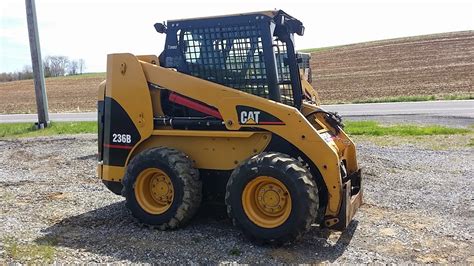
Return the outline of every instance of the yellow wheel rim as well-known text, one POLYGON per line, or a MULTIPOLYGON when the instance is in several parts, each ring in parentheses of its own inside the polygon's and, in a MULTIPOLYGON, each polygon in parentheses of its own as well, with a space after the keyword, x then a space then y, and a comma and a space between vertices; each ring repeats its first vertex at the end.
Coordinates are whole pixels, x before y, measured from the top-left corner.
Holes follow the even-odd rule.
POLYGON ((244 189, 242 196, 242 203, 244 211, 249 219, 258 226, 265 228, 274 228, 283 224, 288 218, 291 212, 291 197, 289 191, 283 183, 275 178, 267 176, 258 176, 247 184, 244 189))
POLYGON ((142 171, 138 176, 134 187, 135 196, 140 206, 147 212, 151 214, 161 214, 167 211, 172 204, 174 196, 174 188, 170 178, 166 173, 159 169, 155 168, 149 168, 142 171))

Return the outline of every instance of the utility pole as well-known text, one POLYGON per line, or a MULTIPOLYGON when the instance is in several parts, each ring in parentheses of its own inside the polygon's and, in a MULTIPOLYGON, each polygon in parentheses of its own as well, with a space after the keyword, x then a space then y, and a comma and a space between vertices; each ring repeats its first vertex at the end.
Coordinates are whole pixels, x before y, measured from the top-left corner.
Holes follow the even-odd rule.
POLYGON ((45 86, 43 64, 41 54, 36 13, 35 0, 25 0, 26 8, 27 19, 29 39, 31 55, 35 89, 36 100, 37 106, 38 122, 35 123, 38 129, 41 129, 47 127, 49 123, 48 104, 46 90, 45 86))

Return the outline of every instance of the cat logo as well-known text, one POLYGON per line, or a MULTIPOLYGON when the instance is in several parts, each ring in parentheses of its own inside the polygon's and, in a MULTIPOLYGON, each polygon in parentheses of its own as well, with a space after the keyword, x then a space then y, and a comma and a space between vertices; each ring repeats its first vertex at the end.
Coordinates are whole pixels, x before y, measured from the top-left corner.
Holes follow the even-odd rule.
POLYGON ((244 111, 244 110, 240 112, 240 124, 259 124, 259 119, 260 111, 244 111))
POLYGON ((285 123, 278 118, 262 110, 257 109, 253 107, 247 106, 242 106, 239 105, 235 107, 238 115, 239 115, 238 120, 240 125, 252 125, 250 126, 257 125, 285 125, 285 123))

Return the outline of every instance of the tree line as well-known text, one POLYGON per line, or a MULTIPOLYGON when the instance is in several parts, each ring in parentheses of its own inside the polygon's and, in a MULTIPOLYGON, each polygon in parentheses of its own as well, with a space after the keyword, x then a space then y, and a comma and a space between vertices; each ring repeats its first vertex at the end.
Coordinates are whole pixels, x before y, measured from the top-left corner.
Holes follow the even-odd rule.
MULTIPOLYGON (((75 75, 82 74, 85 69, 85 59, 70 59, 66 56, 46 56, 43 60, 43 68, 45 77, 55 77, 69 75, 75 75)), ((6 72, 0 73, 0 82, 5 82, 19 80, 33 79, 33 71, 31 65, 25 65, 21 71, 11 72, 6 72)))

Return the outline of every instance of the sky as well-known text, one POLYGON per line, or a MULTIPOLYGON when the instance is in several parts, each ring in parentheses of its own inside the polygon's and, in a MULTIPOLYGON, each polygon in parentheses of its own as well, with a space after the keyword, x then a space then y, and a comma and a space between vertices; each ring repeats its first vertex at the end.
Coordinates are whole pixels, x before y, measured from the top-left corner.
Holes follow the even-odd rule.
MULTIPOLYGON (((176 19, 239 13, 264 10, 281 9, 302 21, 305 27, 305 36, 296 36, 296 49, 332 46, 392 38, 455 31, 474 30, 474 1, 454 0, 450 1, 424 0, 372 1, 312 0, 260 0, 222 1, 208 0, 195 1, 175 0, 137 0, 133 1, 109 0, 36 0, 36 4, 41 48, 43 58, 48 55, 65 55, 72 59, 84 58, 87 72, 104 72, 106 68, 106 54, 126 52, 136 54, 160 54, 164 46, 165 35, 156 33, 153 23, 176 19)), ((26 17, 25 4, 24 0, 0 0, 0 73, 22 70, 24 66, 31 64, 26 17)))

